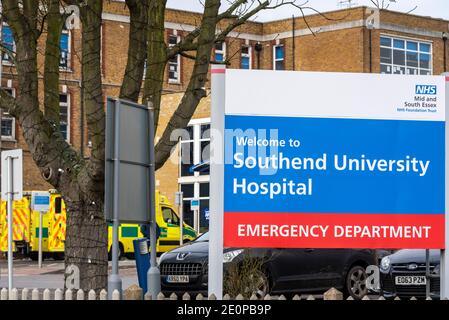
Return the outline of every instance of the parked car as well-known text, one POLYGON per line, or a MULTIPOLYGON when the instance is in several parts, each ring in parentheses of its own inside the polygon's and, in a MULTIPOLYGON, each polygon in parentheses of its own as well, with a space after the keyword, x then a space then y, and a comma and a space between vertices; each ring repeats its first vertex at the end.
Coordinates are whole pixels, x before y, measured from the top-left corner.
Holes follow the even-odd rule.
MULTIPOLYGON (((259 287, 259 294, 323 293, 330 288, 334 287, 357 299, 361 299, 367 293, 365 268, 369 265, 377 265, 378 259, 376 250, 358 249, 246 249, 226 248, 224 252, 224 270, 225 274, 229 271, 231 266, 241 263, 245 256, 255 259, 262 259, 261 270, 264 276, 259 287)), ((181 295, 185 292, 207 294, 208 274, 208 248, 209 234, 205 233, 194 241, 163 254, 160 258, 161 286, 164 294, 176 293, 181 295)))
POLYGON ((406 298, 415 297, 426 297, 426 285, 428 280, 430 284, 430 298, 439 298, 440 290, 440 250, 430 250, 429 260, 430 262, 430 275, 429 279, 426 278, 426 250, 422 249, 413 250, 409 249, 403 249, 385 257, 381 260, 380 267, 380 281, 382 294, 387 298, 402 297, 406 298))

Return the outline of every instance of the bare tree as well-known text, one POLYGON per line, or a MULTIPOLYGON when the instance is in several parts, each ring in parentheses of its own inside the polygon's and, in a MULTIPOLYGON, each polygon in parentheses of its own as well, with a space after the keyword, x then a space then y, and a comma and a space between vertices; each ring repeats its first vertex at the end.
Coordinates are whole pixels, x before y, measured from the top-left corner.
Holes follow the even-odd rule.
MULTIPOLYGON (((385 10, 389 9, 391 4, 394 4, 398 2, 397 0, 370 0, 371 3, 377 8, 381 10, 385 10)), ((417 6, 415 6, 406 13, 410 13, 417 9, 417 6)))
MULTIPOLYGON (((65 201, 67 209, 67 230, 65 246, 65 266, 76 265, 80 271, 80 285, 82 289, 103 289, 107 282, 107 226, 103 216, 105 152, 105 110, 103 102, 100 56, 103 0, 21 0, 1 0, 3 9, 2 16, 11 28, 16 44, 16 51, 12 53, 17 74, 18 90, 17 98, 13 98, 5 90, 0 90, 0 106, 16 118, 22 129, 24 139, 44 179, 60 192, 65 201), (79 6, 82 32, 81 42, 82 50, 80 59, 82 71, 81 88, 86 117, 88 132, 92 142, 91 156, 87 160, 65 140, 59 129, 59 63, 61 54, 59 46, 60 36, 67 13, 60 9, 70 5, 79 6), (44 32, 46 34, 43 90, 44 94, 43 108, 40 109, 38 77, 38 41, 44 32)), ((152 104, 155 109, 155 126, 158 122, 165 68, 170 58, 179 54, 187 55, 196 61, 185 93, 156 147, 156 164, 159 169, 168 158, 176 141, 170 141, 170 134, 174 129, 186 127, 200 101, 206 94, 205 90, 212 51, 215 43, 223 40, 234 30, 263 10, 275 9, 284 5, 292 5, 303 12, 307 7, 288 0, 232 0, 226 10, 220 11, 221 0, 205 0, 202 18, 197 28, 186 35, 177 45, 170 47, 165 43, 164 28, 166 0, 125 0, 130 16, 129 48, 125 72, 119 97, 137 102, 141 96, 144 103, 152 104), (142 89, 145 61, 147 69, 142 89)))

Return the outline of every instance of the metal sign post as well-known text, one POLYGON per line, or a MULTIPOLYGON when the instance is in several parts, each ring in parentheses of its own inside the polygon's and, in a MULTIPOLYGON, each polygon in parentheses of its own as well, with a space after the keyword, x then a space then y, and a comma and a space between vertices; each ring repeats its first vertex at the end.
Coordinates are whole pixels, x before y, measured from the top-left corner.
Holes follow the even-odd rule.
POLYGON ((120 103, 118 102, 115 107, 114 126, 114 139, 113 172, 114 177, 113 190, 113 227, 112 234, 113 232, 112 247, 112 272, 108 279, 108 291, 109 299, 112 299, 112 294, 115 290, 119 290, 120 296, 122 293, 122 281, 119 274, 118 257, 119 244, 118 243, 119 215, 119 210, 120 174, 120 162, 119 164, 120 155, 120 103))
MULTIPOLYGON (((155 199, 154 182, 154 169, 152 165, 150 153, 154 145, 148 141, 149 131, 154 130, 149 128, 150 121, 150 113, 148 107, 128 101, 108 98, 107 102, 106 123, 106 143, 105 184, 105 210, 106 220, 113 224, 112 255, 112 271, 108 279, 108 293, 110 300, 114 290, 118 290, 121 296, 122 290, 122 281, 119 275, 119 229, 120 223, 126 223, 147 224, 155 220, 151 218, 151 211, 154 218, 154 203, 155 199)), ((154 239, 150 237, 155 244, 155 232, 154 239)), ((156 257, 154 252, 152 259, 156 257)))
POLYGON ((184 234, 183 229, 184 222, 183 207, 183 192, 181 191, 175 193, 175 205, 179 206, 178 207, 180 219, 180 245, 183 245, 183 238, 184 234))
POLYGON ((43 221, 43 212, 39 212, 39 235, 38 254, 38 268, 42 268, 42 249, 43 227, 42 229, 43 221))
POLYGON ((7 177, 8 183, 7 193, 8 191, 7 202, 8 226, 8 287, 10 294, 13 287, 13 162, 14 164, 12 156, 7 158, 8 162, 8 173, 7 177))
POLYGON ((223 221, 224 199, 223 187, 224 181, 224 156, 223 151, 224 129, 225 86, 225 76, 226 68, 222 65, 213 65, 211 68, 211 83, 212 87, 211 94, 211 146, 212 148, 210 166, 210 212, 209 229, 210 233, 209 246, 209 266, 208 289, 208 296, 213 294, 221 301, 223 292, 223 221))
POLYGON ((21 148, 16 150, 5 151, 1 152, 2 168, 4 169, 1 182, 2 186, 2 199, 7 199, 8 232, 8 284, 9 294, 10 296, 13 288, 13 200, 21 200, 23 196, 22 152, 21 148))
POLYGON ((445 249, 441 250, 440 267, 440 299, 449 299, 449 73, 442 74, 446 77, 445 90, 445 200, 446 198, 445 205, 445 249))
POLYGON ((200 201, 197 199, 192 199, 190 203, 190 208, 194 213, 194 228, 197 234, 198 234, 200 229, 199 225, 200 217, 199 218, 200 201))
POLYGON ((39 212, 39 231, 38 254, 38 267, 42 269, 42 260, 43 260, 42 256, 43 226, 43 215, 49 211, 50 199, 50 193, 48 192, 33 191, 31 197, 31 210, 39 212))
POLYGON ((147 282, 148 292, 154 300, 161 290, 160 275, 160 271, 157 264, 156 254, 157 234, 157 228, 155 208, 155 165, 154 142, 154 109, 150 102, 149 109, 148 141, 149 143, 149 188, 150 196, 149 194, 150 202, 150 242, 151 246, 150 261, 150 267, 147 274, 147 282))

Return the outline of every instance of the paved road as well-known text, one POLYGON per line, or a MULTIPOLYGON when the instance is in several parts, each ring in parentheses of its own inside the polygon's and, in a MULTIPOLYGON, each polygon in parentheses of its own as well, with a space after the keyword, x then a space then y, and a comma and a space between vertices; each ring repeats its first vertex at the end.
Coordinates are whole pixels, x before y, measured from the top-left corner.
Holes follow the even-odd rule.
MULTIPOLYGON (((44 261, 42 269, 39 269, 35 261, 20 259, 22 260, 14 260, 14 286, 18 288, 36 288, 43 289, 47 288, 51 289, 62 288, 64 287, 64 262, 49 260, 44 261)), ((134 260, 121 260, 119 263, 119 272, 122 278, 123 284, 123 288, 128 288, 130 285, 138 283, 137 275, 134 260)), ((7 260, 0 260, 0 288, 7 287, 8 283, 8 279, 7 260)))

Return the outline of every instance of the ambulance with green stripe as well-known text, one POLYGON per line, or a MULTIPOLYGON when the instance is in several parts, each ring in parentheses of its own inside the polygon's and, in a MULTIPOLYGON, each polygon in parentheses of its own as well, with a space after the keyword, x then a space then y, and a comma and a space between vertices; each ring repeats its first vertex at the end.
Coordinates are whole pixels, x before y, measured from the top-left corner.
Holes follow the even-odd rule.
MULTIPOLYGON (((35 260, 37 259, 39 226, 39 212, 30 210, 31 192, 24 192, 24 196, 21 200, 13 202, 13 245, 14 251, 19 252, 35 260)), ((62 197, 53 190, 50 190, 50 211, 43 215, 43 248, 44 258, 52 257, 58 260, 63 258, 64 254, 64 247, 66 231, 66 209, 62 197)), ((157 252, 161 253, 176 248, 180 243, 180 220, 175 208, 169 203, 168 198, 156 192, 156 219, 161 231, 157 246, 157 252)), ((133 240, 143 236, 140 230, 140 225, 134 224, 121 224, 119 231, 119 244, 120 256, 133 256, 133 240)), ((8 227, 6 206, 6 202, 2 200, 0 214, 0 252, 7 252, 8 227)), ((193 228, 186 224, 183 225, 183 240, 186 242, 193 240, 197 235, 193 228)), ((110 225, 109 230, 108 248, 110 253, 112 241, 112 228, 110 225)))
MULTIPOLYGON (((29 257, 34 260, 38 259, 39 227, 39 212, 31 210, 31 192, 25 191, 22 199, 13 202, 13 248, 15 252, 19 252, 24 256, 29 257)), ((43 253, 44 257, 52 257, 58 260, 62 259, 64 255, 65 227, 66 227, 66 208, 61 196, 54 191, 50 191, 50 210, 43 215, 42 242, 43 253)), ((6 201, 2 201, 0 213, 0 252, 7 252, 8 248, 8 231, 7 210, 6 201)))
MULTIPOLYGON (((156 221, 160 229, 160 237, 159 237, 156 249, 159 254, 173 249, 180 245, 180 221, 179 216, 174 207, 169 202, 166 196, 161 195, 159 192, 156 192, 155 200, 157 204, 156 209, 156 221)), ((140 225, 134 224, 121 224, 119 228, 119 256, 132 256, 134 251, 133 246, 133 239, 144 237, 140 229, 140 225)), ((191 241, 197 237, 197 234, 194 229, 185 223, 184 222, 183 231, 183 243, 191 241)), ((108 241, 109 245, 109 256, 111 256, 112 234, 112 224, 109 227, 108 241)))

